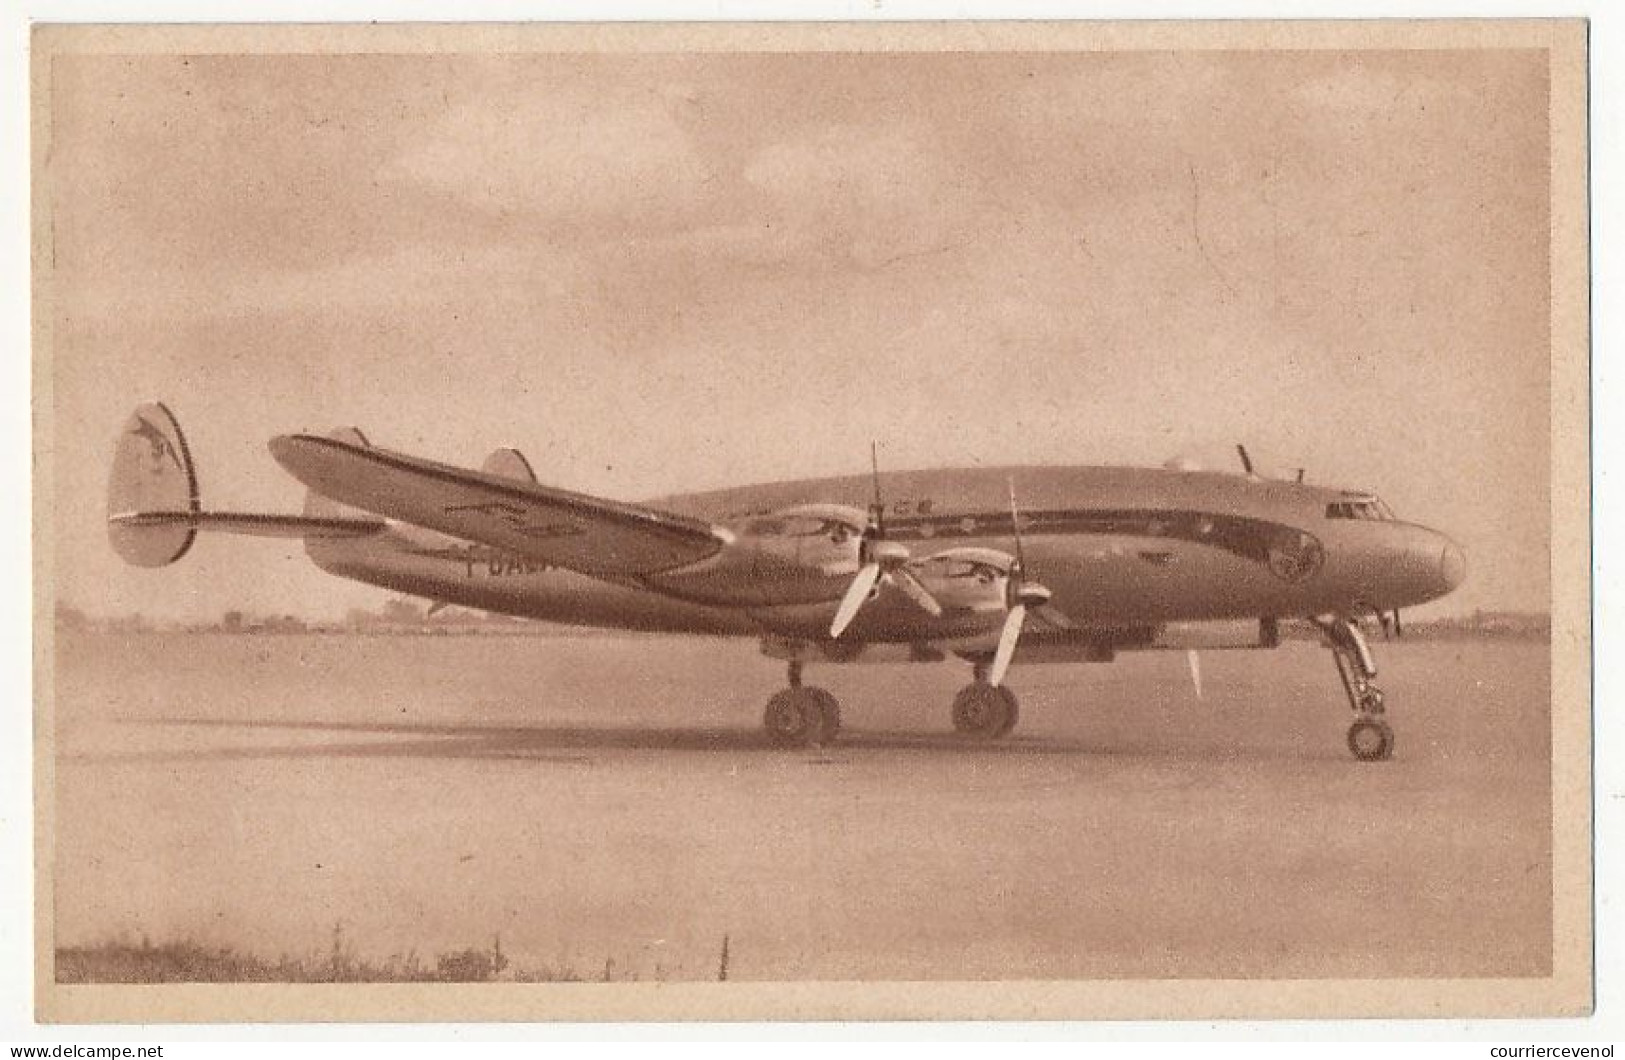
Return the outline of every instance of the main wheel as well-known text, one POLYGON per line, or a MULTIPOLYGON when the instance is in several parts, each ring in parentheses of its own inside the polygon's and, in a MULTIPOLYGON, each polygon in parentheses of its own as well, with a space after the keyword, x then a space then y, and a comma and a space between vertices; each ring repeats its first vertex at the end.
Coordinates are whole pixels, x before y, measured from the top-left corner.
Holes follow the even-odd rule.
POLYGON ((1004 723, 995 735, 996 738, 1001 738, 1006 736, 1015 729, 1019 719, 1019 704, 1016 696, 1008 687, 1000 685, 998 690, 1006 701, 1007 713, 1004 723))
POLYGON ((810 748, 820 746, 833 736, 839 725, 839 709, 833 696, 821 689, 804 686, 782 690, 771 697, 764 712, 764 726, 771 742, 777 746, 810 748))
POLYGON ((983 739, 997 738, 1009 732, 1016 722, 1017 706, 1014 695, 1004 688, 977 681, 963 689, 955 698, 952 708, 952 721, 957 732, 983 739))
POLYGON ((823 730, 822 742, 827 744, 834 741, 841 729, 841 716, 839 704, 834 696, 823 688, 811 687, 806 689, 816 699, 822 722, 823 730))
POLYGON ((1362 761, 1380 761, 1389 759, 1392 755, 1395 741, 1393 730, 1386 721, 1378 717, 1365 716, 1356 720, 1348 730, 1347 741, 1350 750, 1356 758, 1362 761))

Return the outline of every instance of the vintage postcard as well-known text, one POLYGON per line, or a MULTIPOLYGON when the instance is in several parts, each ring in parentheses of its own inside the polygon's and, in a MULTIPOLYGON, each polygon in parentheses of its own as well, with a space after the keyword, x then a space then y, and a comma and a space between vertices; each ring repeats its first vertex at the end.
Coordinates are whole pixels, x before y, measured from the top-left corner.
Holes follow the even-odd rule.
POLYGON ((1592 1005, 1585 25, 1577 21, 1297 23, 38 27, 33 35, 38 1016, 45 1021, 1016 1019, 1562 1015, 1592 1005))

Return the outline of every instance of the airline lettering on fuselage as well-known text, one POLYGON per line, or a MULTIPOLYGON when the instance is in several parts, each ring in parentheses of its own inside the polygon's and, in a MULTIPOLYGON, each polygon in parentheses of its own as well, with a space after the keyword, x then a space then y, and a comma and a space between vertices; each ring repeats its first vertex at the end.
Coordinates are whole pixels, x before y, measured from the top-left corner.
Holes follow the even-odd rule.
POLYGON ((477 566, 487 577, 499 577, 538 574, 553 569, 550 565, 521 559, 516 557, 500 555, 493 555, 477 562, 472 556, 465 560, 467 577, 474 578, 477 566))
POLYGON ((411 554, 428 557, 439 560, 448 560, 463 566, 466 578, 485 577, 498 577, 539 574, 558 569, 550 564, 525 559, 511 554, 497 552, 483 546, 473 545, 444 547, 416 548, 409 550, 411 554))
MULTIPOLYGON (((906 499, 889 501, 886 505, 886 514, 899 517, 920 516, 930 516, 934 510, 934 501, 931 497, 916 500, 906 499)), ((762 505, 755 508, 726 512, 719 517, 725 521, 742 520, 775 514, 780 509, 771 505, 762 505)))

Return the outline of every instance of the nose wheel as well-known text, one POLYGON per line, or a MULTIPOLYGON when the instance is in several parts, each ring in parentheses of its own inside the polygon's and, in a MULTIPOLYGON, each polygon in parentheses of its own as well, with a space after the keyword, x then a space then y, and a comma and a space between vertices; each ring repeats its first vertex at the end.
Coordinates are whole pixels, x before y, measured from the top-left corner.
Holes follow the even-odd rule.
POLYGON ((1384 761, 1392 757, 1395 741, 1393 729, 1386 720, 1384 694, 1372 683, 1377 671, 1369 648, 1356 622, 1346 617, 1332 620, 1316 620, 1316 625, 1325 633, 1350 706, 1356 716, 1347 733, 1347 744, 1354 757, 1361 761, 1384 761))
POLYGON ((1348 729, 1347 742, 1351 753, 1360 761, 1382 761, 1391 757, 1394 745, 1394 734, 1390 725, 1379 716, 1367 715, 1356 719, 1348 729))
POLYGON ((801 684, 801 664, 792 661, 789 666, 789 687, 771 697, 764 711, 764 727, 770 740, 775 746, 789 748, 816 748, 831 742, 840 730, 840 714, 838 701, 827 690, 801 684))

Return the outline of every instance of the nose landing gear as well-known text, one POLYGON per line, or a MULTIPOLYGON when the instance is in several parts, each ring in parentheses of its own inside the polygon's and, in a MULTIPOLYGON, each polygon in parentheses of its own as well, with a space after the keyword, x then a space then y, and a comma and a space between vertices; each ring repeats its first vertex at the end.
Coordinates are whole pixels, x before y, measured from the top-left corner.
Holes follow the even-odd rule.
POLYGON ((1395 742, 1394 732, 1385 718, 1384 694, 1373 683, 1377 670, 1369 648, 1356 622, 1342 617, 1334 619, 1315 619, 1315 624, 1325 634, 1350 705, 1356 716, 1347 733, 1347 744, 1352 754, 1361 761, 1382 761, 1391 758, 1395 742))
POLYGON ((788 687, 771 697, 764 712, 764 725, 770 741, 777 746, 791 748, 817 748, 833 740, 840 729, 840 714, 838 701, 827 690, 801 684, 801 662, 791 661, 788 665, 788 687))

